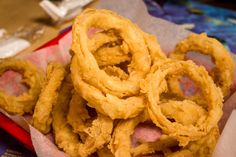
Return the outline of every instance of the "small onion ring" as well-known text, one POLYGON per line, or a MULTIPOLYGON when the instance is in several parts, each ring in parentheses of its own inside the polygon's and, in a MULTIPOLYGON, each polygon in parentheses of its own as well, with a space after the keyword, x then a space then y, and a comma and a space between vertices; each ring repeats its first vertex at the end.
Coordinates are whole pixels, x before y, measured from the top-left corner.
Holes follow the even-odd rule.
POLYGON ((168 135, 175 138, 179 141, 181 146, 186 146, 191 140, 196 140, 205 135, 217 124, 222 115, 223 97, 220 88, 216 87, 216 86, 211 78, 208 74, 204 67, 198 66, 191 61, 177 61, 168 59, 162 63, 158 63, 153 67, 152 72, 148 76, 141 84, 142 92, 146 94, 148 100, 147 104, 150 117, 155 124, 162 129, 163 132, 168 135), (168 77, 179 75, 183 75, 182 74, 186 75, 198 85, 201 87, 202 95, 206 102, 205 106, 203 106, 208 112, 207 116, 204 121, 200 124, 195 126, 191 125, 184 125, 180 123, 171 123, 165 116, 162 112, 160 106, 161 102, 160 98, 160 94, 168 90, 165 88, 160 88, 164 80, 168 77))
POLYGON ((216 66, 210 73, 213 78, 213 79, 217 85, 221 88, 223 95, 226 96, 229 94, 229 90, 233 81, 234 73, 234 66, 235 68, 234 62, 229 52, 228 51, 220 42, 213 38, 208 37, 205 32, 201 34, 192 34, 190 35, 185 39, 179 42, 176 46, 175 50, 171 53, 169 57, 175 59, 184 60, 186 55, 189 51, 196 51, 198 52, 206 55, 210 55, 211 58, 213 62, 216 66))
POLYGON ((23 80, 26 85, 30 87, 29 88, 28 92, 22 94, 22 95, 18 96, 14 96, 6 95, 4 91, 0 91, 0 107, 2 108, 9 113, 21 115, 25 113, 30 113, 32 112, 39 95, 41 91, 42 81, 43 83, 43 77, 42 72, 37 69, 33 64, 28 61, 24 60, 9 58, 10 59, 5 59, 0 61, 0 76, 5 72, 8 70, 12 70, 21 73, 23 76, 23 80))

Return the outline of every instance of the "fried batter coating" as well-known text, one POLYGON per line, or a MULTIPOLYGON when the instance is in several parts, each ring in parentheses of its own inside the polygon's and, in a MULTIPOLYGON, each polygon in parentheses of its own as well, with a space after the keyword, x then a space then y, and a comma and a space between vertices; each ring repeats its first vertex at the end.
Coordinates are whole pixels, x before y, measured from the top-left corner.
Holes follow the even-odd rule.
POLYGON ((101 31, 103 32, 98 32, 94 34, 88 42, 90 51, 92 52, 99 66, 110 66, 114 65, 119 64, 122 62, 129 61, 131 60, 131 58, 128 51, 129 51, 127 44, 125 42, 121 42, 121 38, 120 40, 115 34, 110 31, 101 31))
POLYGON ((155 124, 162 129, 164 133, 176 139, 180 142, 180 146, 186 146, 190 141, 194 141, 206 135, 212 128, 216 126, 222 115, 223 97, 220 89, 216 86, 211 78, 208 74, 204 67, 199 66, 195 65, 192 61, 185 61, 167 60, 162 63, 158 63, 154 66, 146 80, 142 82, 141 86, 143 94, 145 93, 148 100, 147 106, 150 117, 155 124), (198 85, 201 89, 202 94, 206 104, 197 104, 203 107, 207 112, 206 116, 200 117, 195 125, 186 125, 178 119, 179 122, 172 122, 168 120, 168 113, 167 116, 164 115, 160 105, 162 102, 160 98, 160 94, 163 93, 168 92, 168 88, 166 86, 162 86, 163 81, 165 81, 165 78, 173 76, 175 77, 181 75, 186 75, 198 85))
POLYGON ((94 87, 86 83, 81 79, 81 75, 78 72, 80 68, 77 63, 77 59, 78 58, 74 57, 72 58, 71 67, 72 77, 72 81, 76 90, 85 100, 89 102, 88 105, 93 108, 95 108, 98 112, 106 115, 113 119, 119 118, 126 119, 128 118, 137 116, 139 113, 143 111, 145 107, 144 98, 143 96, 136 96, 125 98, 122 99, 117 97, 110 94, 108 94, 104 95, 101 91, 94 87))
POLYGON ((79 142, 76 134, 72 132, 71 128, 67 123, 67 118, 68 106, 71 99, 72 95, 71 91, 73 90, 73 86, 70 80, 70 78, 68 75, 65 80, 64 80, 58 96, 57 102, 56 102, 52 112, 52 116, 53 120, 52 125, 55 138, 55 142, 59 148, 63 149, 64 151, 72 157, 77 157, 79 156, 78 153, 77 143, 79 142))
POLYGON ((86 108, 86 101, 75 92, 74 93, 71 100, 69 105, 69 109, 67 117, 68 122, 72 127, 74 132, 76 133, 80 132, 84 132, 84 130, 87 126, 85 125, 85 121, 89 119, 90 117, 86 108))
POLYGON ((49 132, 51 128, 52 119, 51 114, 51 112, 56 101, 58 96, 58 90, 60 89, 63 78, 64 79, 66 72, 65 73, 65 68, 60 64, 52 62, 48 64, 46 74, 46 81, 45 79, 44 85, 40 94, 39 99, 36 104, 33 116, 33 126, 45 134, 49 132))
POLYGON ((104 67, 103 69, 108 75, 120 78, 122 80, 126 80, 128 78, 128 74, 124 72, 121 68, 114 66, 106 66, 108 67, 104 67))
POLYGON ((131 118, 138 115, 145 108, 144 97, 140 93, 140 88, 139 84, 141 79, 145 78, 147 74, 150 70, 153 62, 167 58, 162 51, 155 37, 149 34, 145 33, 137 26, 130 21, 118 15, 111 11, 105 10, 87 9, 76 18, 73 27, 73 33, 72 50, 74 54, 71 65, 72 79, 76 91, 88 102, 90 107, 97 109, 101 113, 107 115, 113 119, 122 118, 123 119, 131 118), (87 34, 88 30, 96 28, 100 29, 89 37, 87 34), (124 68, 120 65, 125 63, 129 63, 124 68), (100 20, 104 22, 95 22, 100 20))
POLYGON ((164 155, 164 157, 211 157, 218 139, 219 137, 219 131, 218 127, 214 127, 207 135, 195 141, 190 142, 187 146, 178 148, 178 142, 169 137, 165 135, 163 135, 159 141, 143 143, 138 146, 132 150, 133 154, 133 156, 138 156, 148 154, 152 154, 156 152, 162 152, 164 155), (175 149, 173 152, 173 147, 177 147, 175 149))
POLYGON ((196 141, 190 142, 187 146, 176 152, 173 152, 167 155, 167 157, 181 157, 185 156, 190 157, 212 157, 212 154, 217 143, 217 141, 219 137, 219 130, 217 126, 216 126, 205 136, 196 141))
POLYGON ((176 46, 175 50, 170 54, 170 58, 184 60, 187 53, 191 51, 196 51, 203 54, 208 55, 211 57, 212 61, 216 65, 214 69, 210 72, 210 74, 213 78, 215 82, 221 89, 224 96, 226 96, 229 94, 229 90, 232 84, 234 75, 234 71, 235 67, 233 59, 228 51, 220 42, 213 38, 208 37, 205 33, 201 33, 203 34, 192 34, 190 35, 185 39, 179 42, 176 46))
POLYGON ((23 76, 23 82, 29 87, 28 91, 18 96, 13 96, 5 94, 5 92, 4 91, 0 91, 0 107, 2 108, 9 113, 21 115, 25 113, 32 113, 32 112, 37 101, 40 93, 43 80, 43 76, 41 71, 39 70, 31 63, 29 61, 11 58, 7 59, 5 59, 0 61, 0 76, 5 72, 9 70, 12 70, 21 73, 23 76))
POLYGON ((142 114, 134 118, 120 121, 115 129, 111 139, 110 146, 111 150, 115 157, 124 157, 122 156, 128 157, 132 157, 146 155, 154 152, 159 150, 160 151, 165 150, 163 149, 178 145, 178 142, 174 139, 170 137, 166 136, 162 136, 158 141, 152 142, 142 143, 142 144, 138 146, 133 148, 131 142, 131 136, 133 133, 135 128, 138 124, 143 122, 147 120, 149 118, 148 117, 147 113, 142 113, 142 114))
POLYGON ((122 62, 129 61, 132 59, 129 56, 124 54, 120 46, 115 46, 113 47, 106 47, 99 50, 94 54, 95 59, 97 60, 97 64, 100 66, 107 66, 119 64, 122 62))
MULTIPOLYGON (((198 105, 194 102, 190 100, 177 101, 169 100, 169 101, 162 103, 160 103, 161 112, 169 119, 173 120, 184 125, 195 125, 198 123, 201 123, 203 119, 205 119, 207 115, 207 111, 202 107, 198 105)), ((199 125, 201 124, 197 124, 199 125)))
POLYGON ((53 115, 53 128, 55 136, 55 141, 59 148, 63 149, 68 154, 73 157, 86 157, 90 155, 95 152, 99 149, 105 144, 109 142, 111 134, 113 127, 113 121, 109 118, 98 113, 98 117, 92 122, 91 126, 85 128, 84 126, 83 131, 83 132, 87 134, 86 138, 84 139, 84 143, 81 142, 78 137, 78 134, 74 133, 72 129, 68 123, 67 122, 67 117, 69 106, 70 101, 71 93, 70 93, 72 89, 70 88, 71 84, 66 81, 67 82, 63 83, 61 91, 60 91, 58 99, 53 110, 52 117, 53 115), (63 96, 65 95, 66 97, 63 96))
POLYGON ((104 148, 98 150, 97 153, 98 157, 114 157, 114 155, 113 155, 108 147, 104 147, 104 148))
MULTIPOLYGON (((80 67, 80 74, 84 81, 90 85, 93 86, 104 93, 111 94, 120 98, 126 96, 130 96, 139 93, 139 83, 140 79, 144 78, 149 71, 151 66, 151 61, 152 61, 149 50, 150 50, 146 43, 146 38, 144 34, 136 25, 132 24, 129 20, 122 17, 108 10, 103 10, 87 9, 75 19, 73 26, 73 33, 72 49, 78 61, 77 63, 80 67), (128 65, 130 77, 126 80, 118 80, 111 77, 99 68, 98 64, 95 58, 89 50, 87 31, 92 27, 99 28, 104 30, 108 30, 112 29, 118 32, 120 37, 127 46, 132 57, 131 63, 128 65), (100 20, 104 22, 95 22, 100 20)), ((155 51, 155 53, 162 53, 161 51, 155 51)), ((156 42, 155 45, 159 45, 156 42)), ((151 44, 153 47, 154 43, 151 44)), ((77 75, 73 73, 72 75, 77 75)))

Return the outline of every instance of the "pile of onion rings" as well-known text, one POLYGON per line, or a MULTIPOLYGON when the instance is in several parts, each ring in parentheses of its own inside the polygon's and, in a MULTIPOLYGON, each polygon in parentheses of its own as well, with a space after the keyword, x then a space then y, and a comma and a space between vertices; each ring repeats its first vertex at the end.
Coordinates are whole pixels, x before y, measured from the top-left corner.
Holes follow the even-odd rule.
POLYGON ((129 157, 155 155, 166 157, 180 157, 184 156, 195 157, 210 157, 213 151, 220 133, 217 124, 222 115, 223 97, 228 95, 233 79, 234 65, 233 60, 227 51, 221 43, 205 34, 192 34, 178 43, 169 58, 163 53, 157 39, 153 36, 143 31, 129 20, 111 11, 106 10, 86 9, 74 20, 72 35, 71 62, 66 66, 55 63, 49 63, 47 67, 46 76, 43 81, 43 74, 27 61, 12 59, 3 60, 0 65, 0 75, 9 70, 13 70, 23 74, 26 83, 29 87, 29 91, 20 96, 10 96, 0 90, 0 107, 12 114, 22 114, 34 111, 32 125, 45 134, 53 132, 56 145, 70 156, 75 157, 86 157, 95 155, 101 157, 129 157), (211 56, 216 66, 210 73, 202 66, 197 65, 191 60, 186 61, 185 54, 189 51, 197 51, 211 56), (185 77, 192 81, 200 91, 191 95, 185 95, 180 82, 180 77, 185 77), (145 128, 143 124, 151 124, 152 128, 145 128), (155 132, 156 137, 150 137, 155 132))

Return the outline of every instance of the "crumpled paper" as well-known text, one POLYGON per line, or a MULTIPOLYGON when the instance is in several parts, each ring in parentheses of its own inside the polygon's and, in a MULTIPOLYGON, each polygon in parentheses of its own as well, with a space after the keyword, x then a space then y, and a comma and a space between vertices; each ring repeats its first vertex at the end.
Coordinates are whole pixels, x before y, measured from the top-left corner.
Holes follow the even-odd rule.
POLYGON ((235 134, 236 128, 236 91, 231 97, 227 99, 228 100, 224 103, 223 110, 223 115, 219 123, 220 130, 222 131, 222 132, 217 145, 214 152, 213 157, 235 157, 236 155, 236 138, 235 134))
MULTIPOLYGON (((140 0, 118 0, 120 1, 112 0, 100 0, 96 8, 103 8, 113 10, 121 15, 130 19, 145 31, 152 34, 156 35, 163 51, 168 54, 173 50, 177 42, 182 39, 186 37, 190 32, 177 25, 167 21, 157 18, 150 16, 147 12, 145 4, 140 0)), ((49 61, 57 61, 65 64, 69 62, 70 59, 69 50, 71 46, 71 41, 72 39, 71 32, 70 32, 60 40, 58 45, 51 46, 37 51, 23 57, 36 65, 40 68, 45 72, 46 66, 49 61)), ((53 141, 52 135, 50 134, 46 136, 42 134, 26 122, 30 120, 30 118, 26 117, 22 118, 23 117, 12 116, 8 115, 9 118, 13 119, 17 123, 22 126, 30 132, 32 141, 35 148, 36 153, 38 157, 66 157, 67 155, 63 152, 59 150, 56 146, 53 141)), ((236 147, 234 143, 229 143, 233 141, 230 141, 224 139, 229 136, 231 132, 224 130, 219 141, 214 157, 222 157, 222 154, 219 153, 222 145, 227 146, 232 145, 231 149, 226 151, 236 150, 236 148, 233 149, 232 147, 236 147), (224 135, 227 134, 228 136, 224 135)), ((231 98, 226 101, 224 109, 227 115, 224 115, 224 119, 221 125, 223 126, 226 121, 232 110, 236 108, 236 102, 231 100, 236 100, 236 92, 231 98)), ((236 116, 233 116, 228 124, 224 127, 228 130, 232 129, 236 130, 236 127, 231 124, 236 120, 236 116)), ((3 86, 7 83, 13 83, 5 78, 1 76, 0 81, 0 87, 6 88, 3 86)), ((209 61, 202 60, 202 58, 198 58, 198 62, 207 66, 209 65, 209 61)), ((234 152, 229 152, 227 157, 231 157, 234 152)), ((12 90, 11 88, 7 89, 8 91, 12 90)), ((196 56, 192 57, 193 58, 197 58, 196 56)), ((233 134, 230 136, 234 136, 233 134)))

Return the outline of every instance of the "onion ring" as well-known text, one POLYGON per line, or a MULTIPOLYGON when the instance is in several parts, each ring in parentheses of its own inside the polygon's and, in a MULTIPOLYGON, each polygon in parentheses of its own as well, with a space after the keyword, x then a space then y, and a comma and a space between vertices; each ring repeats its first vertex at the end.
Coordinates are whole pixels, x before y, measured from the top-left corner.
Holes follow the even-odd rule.
POLYGON ((145 42, 144 33, 138 28, 134 25, 128 20, 121 17, 110 11, 105 10, 101 10, 87 9, 79 16, 75 20, 73 27, 73 34, 72 49, 75 53, 75 57, 78 59, 78 63, 80 67, 82 77, 85 82, 97 88, 103 92, 111 94, 120 97, 128 96, 136 94, 139 92, 139 80, 145 77, 145 75, 149 72, 151 65, 151 60, 148 49, 145 42), (89 50, 87 40, 88 42, 88 38, 86 33, 90 27, 97 27, 104 30, 108 30, 110 29, 117 30, 123 41, 127 44, 129 49, 132 56, 131 64, 129 66, 129 73, 131 74, 127 80, 119 81, 121 80, 114 79, 109 76, 103 71, 99 68, 97 63, 94 57, 89 50), (98 23, 100 19, 103 21, 98 23), (124 28, 123 26, 127 26, 124 28))
MULTIPOLYGON (((130 136, 133 132, 133 131, 136 125, 148 119, 144 115, 140 115, 140 116, 128 120, 122 121, 118 124, 114 131, 110 145, 111 149, 115 156, 119 157, 120 156, 138 156, 152 153, 157 151, 157 152, 161 151, 165 154, 169 154, 171 147, 178 146, 179 143, 175 139, 171 137, 166 135, 162 135, 160 139, 157 141, 153 142, 149 142, 143 143, 138 146, 134 148, 131 148, 131 145, 130 136)), ((194 125, 198 119, 199 118, 201 119, 204 114, 206 114, 204 109, 199 106, 198 106, 189 100, 185 100, 185 101, 177 103, 174 101, 170 101, 163 103, 160 105, 162 110, 165 115, 177 121, 175 122, 182 122, 185 124, 194 125), (190 118, 188 117, 192 116, 193 110, 197 113, 190 118), (186 117, 180 117, 180 115, 184 116, 186 117), (188 119, 185 118, 187 117, 188 119)))
POLYGON ((125 120, 119 122, 114 131, 112 137, 110 144, 111 152, 117 157, 123 157, 123 156, 127 157, 143 155, 147 154, 152 153, 157 150, 162 150, 168 147, 175 146, 177 146, 178 142, 172 138, 170 138, 166 136, 162 136, 161 139, 155 142, 149 143, 144 143, 134 148, 131 147, 131 136, 135 128, 138 124, 143 122, 147 120, 148 118, 147 114, 145 113, 134 118, 125 120))
MULTIPOLYGON (((197 121, 201 122, 202 121, 198 119, 203 119, 205 118, 201 116, 206 116, 205 110, 196 104, 188 100, 184 100, 183 102, 177 102, 170 100, 167 102, 163 102, 165 103, 160 104, 162 112, 168 118, 170 118, 176 121, 176 122, 180 122, 185 125, 195 125, 197 121)), ((159 141, 143 143, 132 150, 134 156, 142 155, 160 151, 164 153, 166 157, 167 155, 170 151, 170 147, 178 146, 178 142, 169 136, 163 135, 159 141)))
POLYGON ((23 80, 24 82, 29 88, 28 92, 22 94, 22 95, 18 96, 14 96, 6 95, 4 91, 0 91, 0 107, 2 108, 9 113, 21 115, 25 113, 30 113, 32 112, 36 102, 40 93, 43 80, 43 76, 41 71, 36 68, 33 64, 28 61, 24 60, 20 60, 11 58, 7 59, 5 59, 1 61, 0 62, 0 76, 5 72, 8 70, 12 70, 21 73, 23 76, 23 80))
MULTIPOLYGON (((158 60, 166 58, 156 41, 155 37, 143 32, 135 25, 128 20, 117 15, 111 11, 101 10, 87 9, 79 16, 76 19, 73 26, 73 34, 72 51, 75 53, 72 60, 71 66, 72 80, 76 90, 85 100, 89 102, 90 107, 98 109, 97 111, 108 116, 113 119, 122 118, 126 119, 137 116, 144 108, 144 97, 139 94, 140 90, 139 83, 141 79, 145 78, 151 67, 151 63, 158 60), (113 67, 106 67, 100 68, 95 58, 89 48, 89 40, 86 33, 91 28, 97 27, 105 32, 108 31, 116 32, 117 38, 122 39, 121 46, 124 52, 129 52, 132 57, 131 63, 128 66, 128 75, 124 77, 125 72, 121 75, 121 69, 113 67), (115 77, 106 73, 106 71, 114 72, 119 77, 115 77), (101 24, 96 22, 99 18, 103 21, 101 24), (114 24, 110 23, 106 23, 106 21, 113 21, 114 24), (128 27, 124 29, 124 24, 128 27)), ((109 41, 110 39, 105 40, 109 41)))
POLYGON ((52 62, 48 64, 46 72, 46 79, 43 87, 38 100, 36 104, 33 116, 33 126, 45 134, 49 132, 51 128, 52 119, 51 114, 51 112, 55 103, 57 99, 58 94, 58 90, 60 89, 62 81, 64 78, 66 73, 65 68, 61 65, 60 64, 52 62))
POLYGON ((89 102, 88 105, 93 108, 94 108, 99 112, 108 116, 113 119, 122 118, 126 119, 128 118, 137 116, 138 114, 144 110, 145 106, 144 101, 144 97, 142 96, 135 96, 122 99, 119 98, 115 96, 108 94, 104 95, 101 91, 94 87, 86 83, 82 80, 81 76, 78 72, 80 68, 77 63, 77 58, 73 56, 71 63, 71 73, 72 81, 74 85, 75 89, 83 98, 89 102))
POLYGON ((144 121, 147 120, 147 115, 145 114, 140 114, 140 115, 134 118, 125 120, 118 123, 113 133, 110 143, 111 152, 117 157, 131 157, 131 149, 132 151, 131 144, 131 140, 130 138, 135 128, 135 126, 144 121))
POLYGON ((146 80, 141 83, 141 87, 143 91, 146 95, 148 100, 147 104, 150 117, 155 124, 162 129, 163 132, 168 135, 175 138, 180 142, 180 146, 184 146, 188 144, 191 140, 196 140, 205 135, 217 124, 222 115, 223 96, 220 89, 216 86, 211 78, 208 74, 204 67, 200 67, 196 65, 191 61, 183 61, 167 60, 162 63, 157 63, 154 67, 153 65, 152 73, 150 73, 146 80), (162 112, 160 106, 161 102, 160 98, 160 94, 168 90, 165 88, 160 88, 162 83, 168 77, 179 75, 183 74, 186 75, 191 79, 198 85, 201 87, 203 98, 206 102, 205 106, 203 106, 207 111, 207 117, 199 124, 198 122, 195 126, 193 125, 184 125, 180 123, 175 122, 173 123, 168 120, 162 112))
POLYGON ((213 38, 207 37, 206 33, 201 33, 203 34, 192 34, 188 36, 188 37, 177 44, 175 50, 171 53, 169 57, 172 58, 183 60, 185 59, 185 55, 190 51, 196 51, 203 54, 208 55, 210 55, 213 62, 216 66, 210 73, 212 77, 215 82, 221 89, 224 96, 226 96, 229 94, 229 90, 232 84, 234 75, 234 66, 235 68, 234 62, 229 52, 228 51, 220 42, 213 38))
POLYGON ((67 120, 66 118, 68 110, 68 105, 72 96, 71 91, 73 90, 73 86, 68 76, 67 76, 65 80, 64 80, 61 88, 59 92, 58 98, 53 109, 52 114, 53 120, 52 125, 55 137, 55 142, 58 146, 58 147, 62 149, 68 154, 73 157, 79 156, 78 155, 78 148, 76 148, 78 141, 79 143, 78 138, 76 134, 72 132, 71 127, 67 124, 67 120))
POLYGON ((71 94, 71 83, 66 80, 65 80, 62 86, 62 88, 59 94, 59 96, 52 113, 53 119, 53 128, 55 136, 55 141, 58 146, 71 156, 77 156, 86 157, 93 153, 98 149, 99 149, 105 144, 109 142, 111 134, 113 127, 113 121, 109 118, 100 114, 98 114, 98 118, 96 119, 92 122, 92 126, 84 128, 83 130, 88 136, 84 139, 84 143, 83 143, 78 139, 78 135, 75 133, 73 131, 69 124, 67 122, 67 117, 71 94), (67 93, 69 94, 64 94, 67 93))

